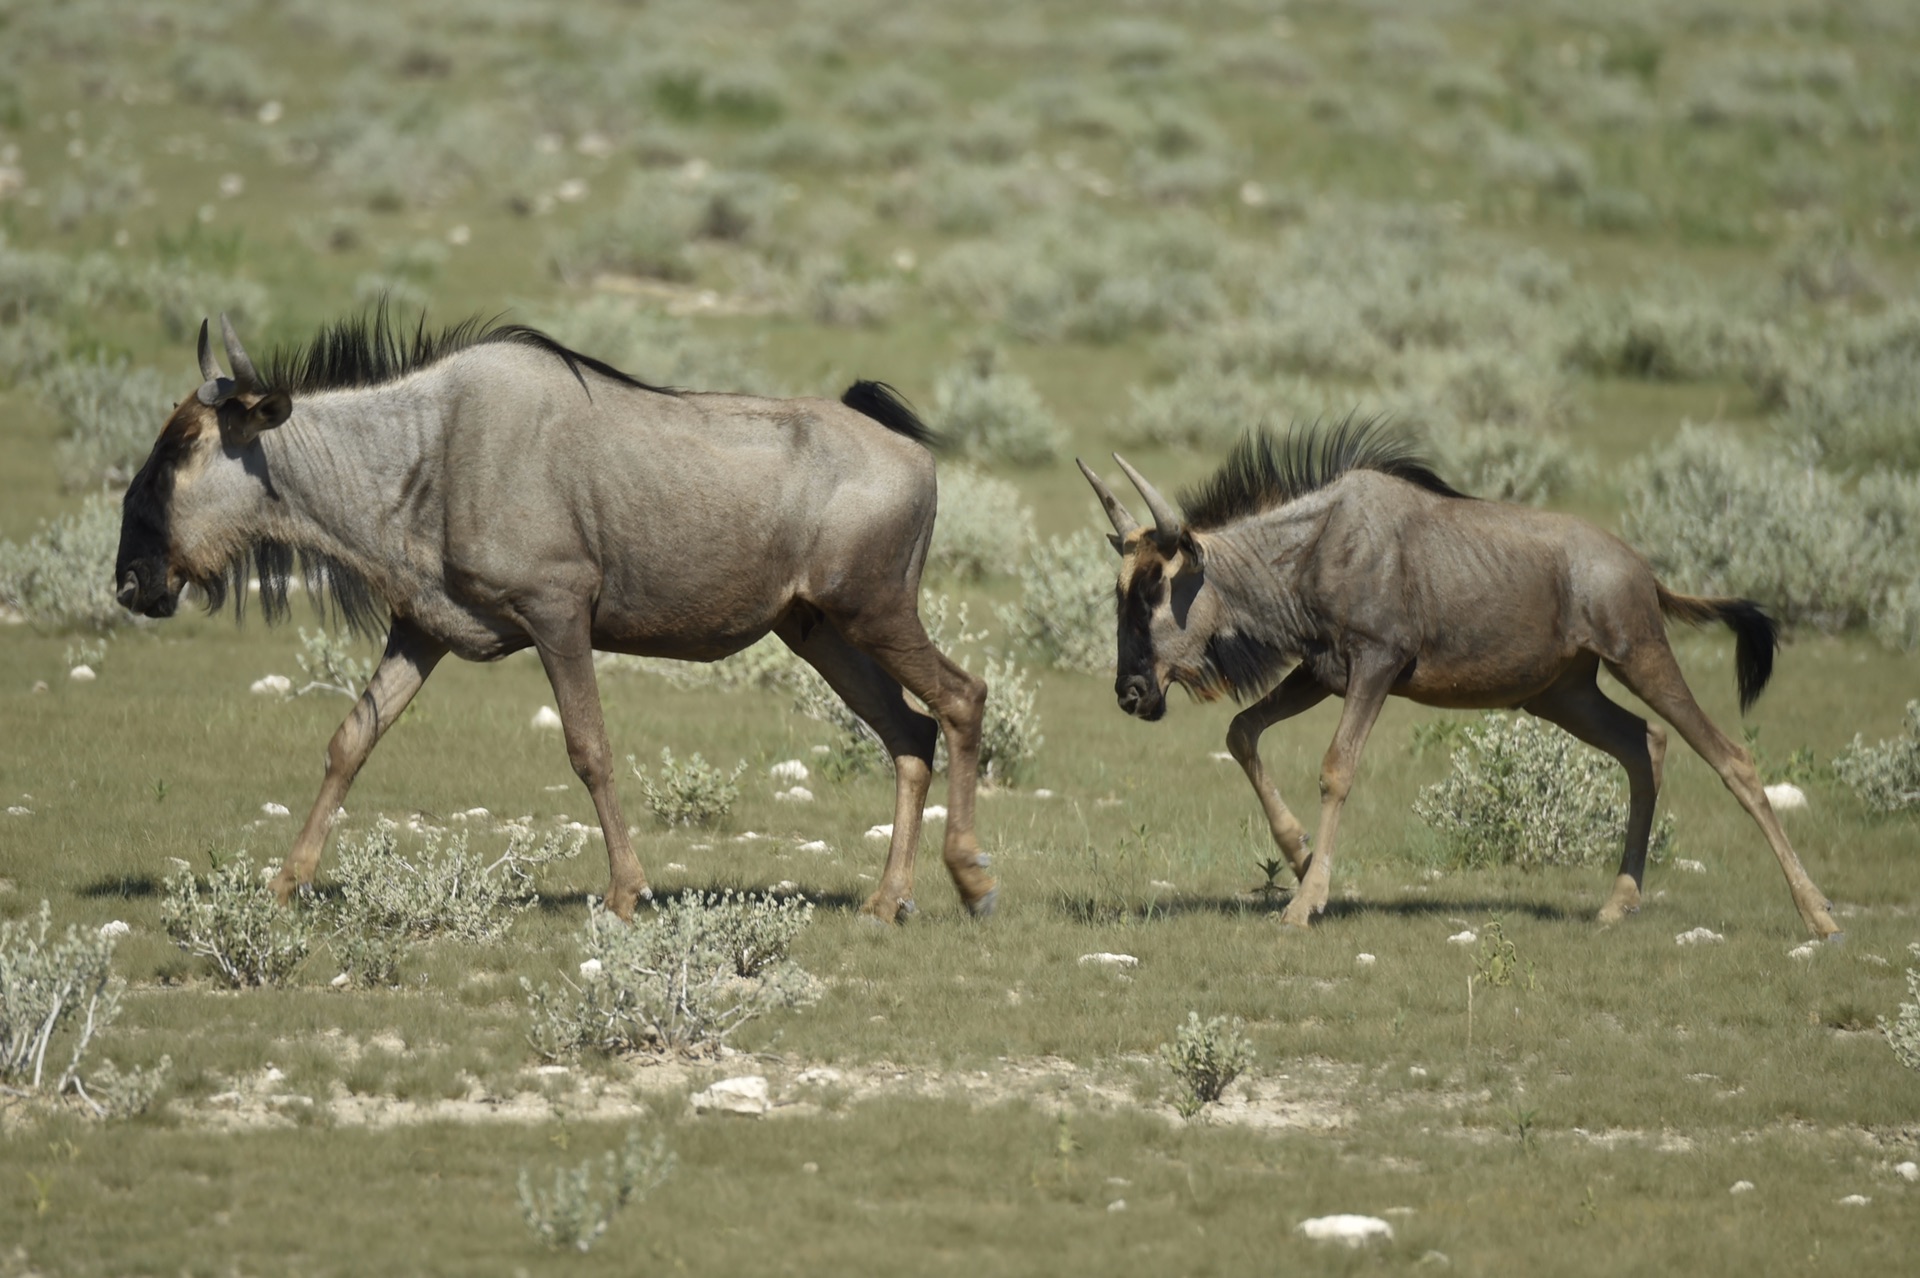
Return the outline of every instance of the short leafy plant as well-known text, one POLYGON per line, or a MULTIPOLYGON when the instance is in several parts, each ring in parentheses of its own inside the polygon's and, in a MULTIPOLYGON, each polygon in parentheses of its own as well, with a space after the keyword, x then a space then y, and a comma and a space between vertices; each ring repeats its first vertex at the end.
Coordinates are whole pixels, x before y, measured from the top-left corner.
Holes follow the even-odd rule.
POLYGON ((73 1089, 84 1096, 78 1071, 96 1033, 116 1017, 123 983, 112 976, 110 962, 115 940, 109 935, 69 927, 64 938, 50 943, 51 908, 44 900, 36 919, 0 923, 0 1092, 17 1095, 42 1092, 56 1096, 73 1089), (49 1055, 55 1061, 49 1076, 49 1055))
POLYGON ((1208 1105, 1219 1102, 1227 1087, 1252 1065, 1256 1054, 1250 1041, 1242 1034, 1240 1018, 1214 1017, 1202 1022, 1195 1012, 1189 1012, 1185 1025, 1178 1030, 1172 1043, 1162 1044, 1158 1054, 1171 1071, 1180 1090, 1173 1102, 1181 1117, 1192 1118, 1208 1105))
POLYGON ((162 919, 166 930, 179 949, 209 961, 220 980, 231 988, 284 985, 307 956, 315 931, 315 912, 302 900, 291 909, 282 908, 262 883, 262 873, 244 853, 223 858, 215 854, 203 894, 190 866, 183 862, 163 881, 162 919))
POLYGON ((1850 786, 1868 808, 1881 812, 1920 811, 1920 699, 1906 705, 1905 734, 1870 745, 1858 734, 1833 762, 1834 772, 1850 786))
POLYGON ((690 893, 666 904, 651 918, 627 926, 595 906, 589 916, 579 982, 564 977, 559 989, 522 980, 533 1018, 528 1040, 546 1059, 567 1059, 589 1050, 613 1055, 645 1053, 694 1057, 714 1053, 743 1025, 774 1010, 811 1002, 818 982, 787 957, 790 945, 810 920, 813 906, 802 898, 728 893, 690 893))
POLYGON ((670 748, 663 748, 657 778, 635 762, 633 772, 640 781, 645 803, 663 824, 670 826, 706 826, 718 823, 728 814, 739 796, 737 781, 746 769, 745 760, 740 761, 730 773, 724 773, 707 763, 697 751, 686 761, 675 761, 670 748))
POLYGON ((1909 1069, 1920 1070, 1920 969, 1909 968, 1906 973, 1908 992, 1913 1001, 1901 1003, 1896 1017, 1891 1021, 1880 1017, 1879 1025, 1897 1059, 1909 1069))
POLYGON ((523 1168, 518 1177, 518 1199, 524 1221, 535 1238, 553 1250, 569 1249, 587 1253, 607 1230, 615 1213, 644 1199, 672 1174, 677 1160, 661 1136, 646 1144, 637 1130, 631 1130, 619 1150, 609 1151, 599 1160, 588 1159, 576 1166, 555 1168, 551 1191, 536 1189, 530 1172, 523 1168))

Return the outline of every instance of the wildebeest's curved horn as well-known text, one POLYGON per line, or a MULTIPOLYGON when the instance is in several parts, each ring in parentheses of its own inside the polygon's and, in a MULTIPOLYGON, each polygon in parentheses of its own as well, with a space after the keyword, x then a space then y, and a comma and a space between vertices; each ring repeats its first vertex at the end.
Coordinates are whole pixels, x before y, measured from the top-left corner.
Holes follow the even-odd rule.
POLYGON ((1116 453, 1113 458, 1141 494, 1155 520, 1157 533, 1163 537, 1170 538, 1177 537, 1182 530, 1182 521, 1163 496, 1123 458, 1116 453))
POLYGON ((221 318, 224 343, 236 385, 243 390, 256 390, 260 388, 259 378, 252 361, 242 347, 226 314, 222 312, 221 318))
POLYGON ((223 375, 211 351, 209 335, 209 323, 204 317, 198 336, 198 362, 203 378, 209 381, 216 381, 223 375))
POLYGON ((1096 493, 1112 523, 1116 534, 1123 539, 1139 528, 1140 524, 1090 467, 1076 457, 1076 463, 1096 493))

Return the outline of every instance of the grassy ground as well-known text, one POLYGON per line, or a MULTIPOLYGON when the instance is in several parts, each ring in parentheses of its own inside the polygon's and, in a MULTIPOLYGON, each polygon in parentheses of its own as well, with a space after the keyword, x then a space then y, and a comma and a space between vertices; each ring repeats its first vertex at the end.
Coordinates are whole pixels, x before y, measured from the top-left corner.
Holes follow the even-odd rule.
MULTIPOLYGON (((125 1066, 173 1062, 155 1114, 111 1123, 14 1105, 0 1126, 0 1274, 524 1272, 551 1262, 519 1222, 514 1180, 599 1155, 632 1128, 666 1134, 679 1170, 573 1266, 583 1270, 1234 1273, 1286 1263, 1336 1272, 1448 1262, 1461 1272, 1900 1271, 1915 1247, 1920 1088, 1874 1027, 1897 1008, 1920 929, 1912 820, 1875 818, 1828 775, 1786 826, 1849 936, 1810 956, 1766 844, 1706 767, 1675 743, 1663 802, 1679 819, 1674 863, 1652 867, 1646 909, 1618 929, 1596 927, 1609 869, 1454 872, 1410 805, 1447 760, 1412 743, 1429 710, 1390 705, 1373 737, 1344 826, 1333 908, 1309 936, 1283 933, 1259 888, 1270 845, 1239 771, 1221 760, 1227 712, 1181 702, 1156 726, 1120 717, 1104 678, 1040 671, 1045 743, 1029 784, 983 797, 980 834, 1002 878, 999 914, 970 924, 929 856, 911 926, 880 932, 855 917, 883 855, 863 834, 891 805, 886 780, 814 781, 815 804, 776 803, 765 768, 828 739, 773 693, 683 690, 655 676, 610 672, 602 688, 616 752, 748 762, 741 803, 717 832, 640 831, 637 850, 660 892, 789 884, 820 904, 793 957, 825 982, 820 1002, 743 1031, 742 1056, 674 1068, 606 1061, 539 1075, 521 988, 574 970, 587 897, 605 884, 598 842, 541 877, 542 903, 497 944, 422 946, 391 991, 337 992, 324 946, 285 990, 220 993, 161 929, 159 883, 175 859, 284 854, 344 699, 254 697, 253 678, 295 671, 292 633, 194 615, 120 634, 89 684, 66 679, 68 634, 0 628, 0 799, 30 814, 0 818, 0 917, 131 925, 114 958, 130 992, 98 1051, 125 1066), (1188 1014, 1240 1016, 1259 1057, 1219 1115, 1183 1124, 1154 1053, 1188 1014), (714 1076, 766 1072, 782 1103, 761 1122, 693 1115, 686 1096, 714 1076), (1293 1226, 1335 1211, 1383 1215, 1396 1238, 1367 1252, 1305 1248, 1293 1226), (1482 950, 1446 939, 1499 919, 1527 977, 1504 988, 1473 982, 1482 950), (1077 960, 1102 950, 1139 958, 1124 974, 1077 960), (1674 936, 1704 925, 1725 941, 1681 948, 1674 936)), ((1502 268, 1536 251, 1566 270, 1568 294, 1530 322, 1558 323, 1594 297, 1682 288, 1754 316, 1792 310, 1780 280, 1807 243, 1840 244, 1877 291, 1823 305, 1873 309, 1909 301, 1916 250, 1916 28, 1898 7, 1658 5, 1637 16, 1316 5, 1029 12, 986 1, 911 14, 825 2, 780 19, 721 6, 151 5, 133 22, 110 6, 0 4, 0 146, 39 197, 0 196, 2 247, 192 278, 201 310, 250 285, 270 308, 248 342, 292 340, 397 280, 449 319, 474 311, 563 314, 634 294, 556 276, 550 252, 616 212, 628 180, 682 181, 690 159, 774 184, 764 229, 692 245, 692 279, 644 281, 701 351, 740 350, 772 382, 808 392, 882 375, 929 407, 938 374, 985 333, 1035 385, 1083 455, 1105 455, 1134 399, 1180 362, 1180 330, 1027 339, 923 284, 957 243, 1013 244, 1041 272, 1033 226, 1203 228, 1231 308, 1304 228, 1392 205, 1447 219, 1502 268), (935 192, 1006 127, 1005 168, 1069 184, 1071 198, 979 214, 935 192), (830 324, 805 283, 816 252, 897 294, 878 323, 830 324), (99 201, 68 223, 53 217, 69 177, 99 201), (115 204, 113 166, 139 165, 133 195, 115 204)), ((385 815, 440 824, 475 806, 545 824, 591 816, 558 738, 529 724, 550 695, 532 659, 445 666, 360 776, 343 834, 385 815)), ((1556 506, 1617 523, 1623 468, 1694 419, 1767 439, 1774 423, 1734 369, 1673 382, 1573 376, 1574 413, 1545 427, 1592 464, 1556 506)), ((1894 733, 1915 665, 1861 636, 1794 635, 1752 720, 1771 759, 1894 733)), ((19 539, 78 501, 55 462, 64 423, 24 374, 0 390, 0 537, 19 539)), ((66 360, 121 354, 191 388, 191 332, 110 289, 47 313, 66 360)), ((1048 536, 1098 518, 1066 459, 1002 468, 1048 536)), ((1268 735, 1268 766, 1302 812, 1338 713, 1326 705, 1268 735)), ((1730 637, 1675 634, 1688 678, 1723 726, 1737 722, 1730 637)), ((1214 451, 1128 447, 1133 460, 1170 486, 1205 474, 1214 451)), ((984 616, 1019 587, 1003 576, 961 589, 984 616)), ((1316 382, 1332 403, 1395 384, 1397 364, 1369 382, 1316 382)), ((1541 363, 1534 332, 1506 332, 1485 347, 1541 363)))

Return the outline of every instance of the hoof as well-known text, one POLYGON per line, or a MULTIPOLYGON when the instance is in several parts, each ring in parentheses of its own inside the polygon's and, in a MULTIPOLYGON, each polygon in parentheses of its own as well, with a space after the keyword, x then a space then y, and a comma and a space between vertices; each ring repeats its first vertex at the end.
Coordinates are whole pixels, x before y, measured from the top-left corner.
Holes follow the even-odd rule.
POLYGON ((904 923, 917 913, 917 907, 911 898, 890 901, 877 897, 868 900, 861 910, 861 916, 864 920, 883 927, 904 923))
POLYGON ((1833 946, 1844 946, 1848 935, 1843 931, 1837 931, 1830 934, 1824 938, 1824 943, 1833 946))
POLYGON ((984 919, 992 916, 996 907, 998 890, 996 886, 989 889, 981 896, 967 903, 967 908, 973 918, 984 919))

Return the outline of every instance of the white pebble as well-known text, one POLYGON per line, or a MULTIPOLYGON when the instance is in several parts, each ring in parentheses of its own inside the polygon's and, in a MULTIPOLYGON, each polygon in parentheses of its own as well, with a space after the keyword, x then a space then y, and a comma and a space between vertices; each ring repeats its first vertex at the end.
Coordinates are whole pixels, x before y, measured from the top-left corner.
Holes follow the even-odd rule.
POLYGON ((1753 1192, 1755 1188, 1754 1183, 1744 1179, 1734 1183, 1730 1188, 1729 1194, 1738 1195, 1753 1192))
POLYGON ((350 977, 348 973, 343 971, 330 980, 329 985, 332 988, 346 988, 350 983, 350 977))
POLYGON ((1448 936, 1447 940, 1451 943, 1464 946, 1476 943, 1478 939, 1477 934, 1470 929, 1448 936))
POLYGON ((1363 967, 1368 967, 1374 965, 1377 961, 1376 956, 1370 953, 1358 953, 1355 960, 1356 966, 1363 967))
POLYGON ((804 763, 796 758, 775 763, 769 767, 769 775, 776 781, 791 784, 803 782, 809 779, 810 771, 804 763))
POLYGON ((285 817, 290 815, 289 809, 285 806, 277 803, 268 802, 262 804, 260 810, 264 815, 276 817, 285 817))
POLYGON ((70 680, 80 682, 87 682, 95 680, 97 676, 96 672, 88 665, 83 664, 73 667, 70 671, 69 676, 70 680))
POLYGON ((563 727, 562 721, 556 710, 548 706, 542 706, 532 717, 531 726, 537 729, 548 730, 557 730, 563 727))
POLYGON ((866 831, 864 837, 869 840, 878 841, 890 841, 892 837, 894 828, 892 823, 873 826, 866 831))
POLYGON ((1049 789, 1042 788, 1032 791, 1032 796, 1039 799, 1049 799, 1054 797, 1054 792, 1049 789))
POLYGON ((100 926, 99 933, 101 937, 111 939, 125 936, 130 934, 132 929, 126 922, 119 920, 113 920, 100 926))
POLYGON ((1423 1067, 1415 1065, 1416 1066, 1409 1066, 1408 1072, 1410 1077, 1417 1079, 1423 1079, 1428 1077, 1428 1070, 1423 1067))
POLYGON ((773 836, 748 830, 736 836, 733 841, 741 843, 748 842, 764 841, 769 839, 773 836))
POLYGON ((787 880, 783 879, 774 885, 774 891, 778 892, 791 893, 798 891, 798 884, 791 880, 787 880))
POLYGON ((1681 858, 1677 858, 1673 863, 1676 869, 1693 873, 1704 873, 1706 869, 1704 863, 1698 860, 1681 858))
POLYGON ((1127 1205, 1124 1198, 1114 1200, 1108 1204, 1107 1209, 1109 1213, 1125 1212, 1127 1205))
POLYGON ((1871 1198, 1858 1194, 1851 1194, 1837 1200, 1838 1205, 1855 1206, 1867 1206, 1872 1202, 1871 1198))
POLYGON ((831 751, 831 747, 824 745, 816 745, 811 748, 811 753, 818 755, 828 755, 831 751))
POLYGON ((1233 757, 1231 753, 1226 751, 1215 751, 1210 753, 1209 757, 1212 761, 1219 762, 1233 762, 1233 757))
POLYGON ((947 818, 948 812, 946 807, 942 805, 927 805, 923 812, 923 820, 928 821, 943 821, 947 818))
POLYGON ((1714 944, 1724 942, 1724 935, 1715 932, 1703 926, 1675 935, 1675 944, 1683 946, 1688 946, 1700 944, 1714 944))
POLYGON ((802 843, 799 847, 800 851, 819 854, 831 851, 830 845, 825 840, 813 840, 802 843))
POLYGON ((1798 787, 1790 783, 1779 783, 1764 787, 1765 794, 1771 806, 1777 811, 1790 811, 1808 808, 1807 795, 1798 787))
POLYGON ((257 695, 288 695, 291 690, 291 680, 286 676, 278 674, 268 674, 254 681, 249 687, 250 693, 257 695))
POLYGON ((1788 957, 1800 960, 1808 960, 1814 957, 1818 951, 1818 946, 1812 942, 1806 942, 1788 951, 1788 957))
POLYGON ((801 785, 795 785, 784 791, 779 791, 774 794, 775 801, 802 802, 813 802, 815 796, 811 791, 801 785))
POLYGON ((256 116, 259 122, 266 125, 272 125, 281 119, 284 111, 282 103, 277 100, 268 100, 259 107, 256 116))
POLYGON ((1296 1231, 1315 1241, 1339 1242, 1351 1247, 1357 1247, 1374 1240, 1392 1240, 1394 1231, 1388 1222, 1377 1217, 1348 1214, 1340 1214, 1306 1220, 1296 1226, 1296 1231))
POLYGON ((1077 962, 1081 965, 1096 964, 1117 969, 1130 969, 1138 966, 1140 960, 1135 956, 1129 954, 1108 952, 1095 952, 1080 956, 1077 962))
POLYGON ((718 1081, 705 1090, 694 1094, 691 1101, 696 1111, 708 1109, 754 1116, 765 1114, 770 1106, 768 1082, 764 1076, 750 1075, 718 1081))
POLYGON ((603 966, 600 960, 591 958, 578 965, 581 978, 590 980, 598 977, 603 972, 603 966))
POLYGON ((687 866, 681 863, 675 862, 669 862, 664 867, 667 871, 683 873, 687 872, 687 866))
POLYGON ((21 805, 12 805, 7 808, 7 814, 16 817, 23 817, 32 815, 31 809, 21 805))
POLYGON ((1893 1169, 1895 1173, 1905 1180, 1911 1182, 1920 1182, 1920 1164, 1910 1160, 1895 1165, 1893 1169))

